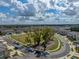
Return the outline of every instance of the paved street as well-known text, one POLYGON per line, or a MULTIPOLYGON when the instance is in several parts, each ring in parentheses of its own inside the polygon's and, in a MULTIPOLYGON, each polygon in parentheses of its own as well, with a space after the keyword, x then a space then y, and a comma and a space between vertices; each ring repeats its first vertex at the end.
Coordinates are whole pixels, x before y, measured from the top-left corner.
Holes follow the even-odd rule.
POLYGON ((62 47, 59 51, 55 52, 51 52, 53 53, 49 56, 52 58, 58 58, 63 57, 69 54, 70 50, 70 47, 67 41, 67 39, 66 41, 64 36, 63 39, 61 41, 63 42, 63 46, 62 47))
MULTIPOLYGON (((54 59, 59 58, 65 56, 70 52, 70 48, 68 43, 64 40, 61 42, 63 42, 63 46, 62 47, 59 51, 55 52, 52 52, 49 56, 45 58, 46 57, 41 57, 40 59, 47 59, 51 58, 49 59, 56 58, 54 59)), ((14 45, 11 43, 14 41, 10 40, 9 40, 8 36, 2 36, 4 37, 0 37, 2 39, 8 42, 8 44, 14 45)), ((36 55, 32 54, 27 54, 30 56, 25 58, 30 58, 30 59, 34 58, 34 59, 37 58, 35 59, 39 59, 34 56, 36 55)))

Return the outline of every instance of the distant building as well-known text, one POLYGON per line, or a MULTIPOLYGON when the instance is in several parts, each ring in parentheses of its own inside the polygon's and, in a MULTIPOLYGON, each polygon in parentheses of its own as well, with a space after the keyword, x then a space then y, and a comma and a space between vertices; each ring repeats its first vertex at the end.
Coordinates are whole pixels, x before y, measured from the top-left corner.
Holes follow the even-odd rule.
POLYGON ((6 46, 0 42, 0 59, 6 59, 8 55, 8 52, 6 46))
POLYGON ((75 38, 76 40, 76 32, 68 32, 67 35, 68 37, 72 37, 72 39, 75 38))
POLYGON ((5 59, 5 50, 2 48, 0 48, 0 59, 5 59))
POLYGON ((75 39, 74 43, 76 47, 76 50, 79 54, 79 32, 75 32, 71 34, 74 36, 71 37, 75 38, 75 39))

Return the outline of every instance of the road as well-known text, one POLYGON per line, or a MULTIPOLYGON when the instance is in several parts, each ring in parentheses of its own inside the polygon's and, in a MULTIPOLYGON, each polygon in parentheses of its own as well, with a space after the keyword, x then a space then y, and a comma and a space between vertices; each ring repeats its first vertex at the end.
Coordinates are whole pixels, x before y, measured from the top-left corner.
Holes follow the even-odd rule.
POLYGON ((70 51, 70 47, 67 41, 68 40, 64 40, 67 38, 63 37, 63 40, 61 40, 63 43, 63 45, 60 50, 56 52, 52 52, 50 55, 51 58, 58 58, 68 55, 70 51))
POLYGON ((62 57, 66 55, 70 52, 70 49, 68 48, 70 48, 68 44, 67 43, 65 44, 64 45, 61 50, 57 52, 53 52, 50 56, 52 58, 58 58, 62 57))
MULTIPOLYGON (((70 47, 68 43, 64 40, 61 42, 63 42, 63 46, 62 47, 59 51, 50 53, 50 55, 48 57, 44 58, 43 57, 39 59, 51 59, 53 58, 54 59, 55 58, 59 58, 67 55, 70 51, 70 47)), ((14 41, 10 40, 9 39, 7 36, 2 36, 4 37, 0 37, 2 39, 8 42, 8 44, 14 45, 11 43, 14 41)), ((32 56, 35 56, 33 54, 29 54, 30 57, 30 59, 33 59, 31 58, 33 57, 33 58, 37 59, 39 58, 36 58, 32 56)), ((25 57, 28 58, 29 58, 29 57, 25 57)))

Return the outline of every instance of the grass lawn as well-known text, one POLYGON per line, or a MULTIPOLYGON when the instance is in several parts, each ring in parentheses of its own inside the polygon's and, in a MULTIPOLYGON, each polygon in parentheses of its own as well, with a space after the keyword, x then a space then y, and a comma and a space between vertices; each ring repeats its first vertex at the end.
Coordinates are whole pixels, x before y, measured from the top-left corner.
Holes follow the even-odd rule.
POLYGON ((54 43, 56 44, 51 45, 48 49, 48 51, 53 52, 58 51, 61 47, 61 45, 59 44, 62 44, 57 41, 59 40, 54 40, 54 43))
POLYGON ((49 47, 48 50, 50 52, 54 52, 60 50, 61 46, 62 48, 62 43, 60 39, 61 39, 56 33, 54 36, 54 44, 49 47))
POLYGON ((75 49, 78 54, 79 52, 79 47, 76 47, 75 49))
POLYGON ((23 44, 27 44, 26 35, 27 34, 15 34, 11 35, 11 38, 16 40, 17 41, 21 42, 23 44))
MULTIPOLYGON (((53 42, 54 44, 51 43, 52 45, 46 49, 50 52, 53 52, 58 51, 61 47, 62 45, 60 44, 62 44, 60 40, 61 39, 60 36, 59 37, 56 33, 54 36, 55 36, 53 42)), ((15 34, 11 35, 11 39, 12 38, 17 41, 23 43, 21 44, 27 45, 29 41, 27 38, 28 37, 26 33, 22 33, 24 34, 15 34)), ((29 38, 32 40, 30 40, 32 44, 34 43, 33 39, 29 38)))

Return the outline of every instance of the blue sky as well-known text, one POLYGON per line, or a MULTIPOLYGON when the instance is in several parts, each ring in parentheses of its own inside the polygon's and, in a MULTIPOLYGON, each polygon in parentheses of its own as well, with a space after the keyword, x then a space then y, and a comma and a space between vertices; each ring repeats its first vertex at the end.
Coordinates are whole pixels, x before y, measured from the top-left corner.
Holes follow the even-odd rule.
POLYGON ((26 0, 17 0, 20 1, 23 3, 28 3, 28 1, 26 0))
MULTIPOLYGON (((52 18, 53 17, 63 18, 61 19, 61 22, 64 23, 63 19, 65 20, 66 18, 66 21, 70 23, 71 21, 72 16, 73 18, 74 19, 78 19, 76 20, 74 21, 76 22, 77 20, 77 23, 79 19, 76 18, 78 18, 79 12, 78 13, 79 9, 79 0, 73 1, 75 0, 54 0, 56 1, 52 0, 38 0, 40 1, 36 0, 0 0, 0 17, 2 17, 6 16, 6 18, 8 14, 9 17, 17 16, 18 20, 20 15, 21 16, 23 17, 26 16, 36 16, 37 17, 40 16, 39 13, 41 13, 41 15, 45 15, 42 17, 44 17, 48 16, 52 18), (38 16, 36 15, 38 14, 38 16)), ((49 22, 50 25, 50 22, 53 23, 51 19, 49 22)), ((17 18, 15 22, 18 21, 17 18)), ((11 18, 10 18, 11 20, 13 19, 11 18)), ((44 24, 46 21, 44 22, 43 20, 44 24)), ((54 20, 56 20, 55 18, 54 20)), ((9 21, 8 19, 7 21, 9 21)))
MULTIPOLYGON (((20 13, 20 14, 23 14, 24 13, 25 14, 25 12, 28 12, 24 10, 21 11, 21 9, 19 10, 18 7, 16 7, 17 6, 17 4, 22 4, 22 5, 19 5, 20 7, 22 6, 23 7, 23 4, 26 4, 29 3, 28 0, 16 0, 17 1, 17 3, 14 1, 14 3, 12 3, 12 6, 10 2, 6 4, 9 4, 9 6, 4 6, 4 5, 0 6, 0 12, 8 15, 11 15, 11 16, 17 16, 17 15, 19 12, 23 12, 23 13, 20 13), (15 9, 13 11, 11 10, 13 8, 15 9), (14 3, 16 4, 15 6, 14 3), (20 3, 18 3, 19 1, 20 3), (16 12, 16 11, 18 11, 16 12), (24 11, 24 12, 23 11, 24 11)), ((60 10, 57 10, 57 9, 52 9, 50 8, 50 9, 45 10, 46 13, 53 13, 53 14, 59 14, 60 13, 60 10)), ((64 3, 62 2, 57 3, 58 6, 64 6, 64 3)), ((31 9, 31 6, 30 9, 28 9, 29 12, 31 10, 32 11, 34 8, 31 9)), ((29 8, 29 5, 28 5, 28 8, 29 8)), ((5 0, 3 2, 5 2, 5 0)), ((2 1, 1 1, 2 2, 2 1)), ((42 6, 42 5, 41 6, 42 6)), ((27 6, 26 6, 27 7, 27 6)), ((26 15, 25 15, 26 16, 26 15)))
MULTIPOLYGON (((15 10, 16 6, 13 6, 11 5, 4 0, 4 1, 1 1, 2 5, 0 6, 0 13, 2 13, 10 16, 17 16, 17 13, 14 10, 13 11, 11 11, 12 8, 14 8, 15 10), (3 4, 3 2, 6 2, 3 4), (8 4, 7 6, 6 4, 8 4), (6 5, 6 6, 5 6, 6 5)), ((24 4, 24 3, 28 3, 28 1, 27 0, 16 0, 22 2, 24 4)))
MULTIPOLYGON (((49 0, 49 3, 48 3, 48 0, 45 1, 45 2, 42 2, 42 0, 39 0, 40 2, 38 2, 38 0, 11 0, 12 1, 8 0, 6 1, 6 0, 1 0, 0 2, 1 2, 2 5, 0 5, 0 13, 7 14, 7 15, 11 15, 11 16, 17 16, 17 15, 20 15, 23 16, 24 15, 24 16, 27 16, 29 11, 29 14, 33 14, 33 12, 41 11, 41 8, 42 8, 42 10, 44 12, 45 15, 47 13, 47 14, 50 14, 53 13, 53 14, 60 14, 60 13, 63 13, 63 11, 67 10, 66 11, 69 11, 69 9, 68 8, 71 8, 72 9, 74 8, 74 6, 71 7, 68 6, 73 3, 68 2, 66 0, 63 0, 61 1, 61 0, 59 1, 59 0, 57 0, 55 3, 53 0, 49 0), (31 3, 31 2, 37 1, 37 3, 31 3), (42 6, 46 5, 46 8, 42 6), (50 3, 50 1, 52 2, 50 3), (49 5, 49 4, 51 4, 49 5), (39 6, 41 6, 39 7, 39 6), (43 10, 43 9, 45 9, 43 10), (8 2, 9 1, 9 2, 8 2), (39 4, 39 5, 38 4, 39 4), (25 14, 26 13, 26 14, 25 14)), ((65 13, 68 14, 68 13, 65 13)), ((74 4, 74 3, 73 4, 74 4)), ((75 6, 76 7, 76 6, 75 6)))

